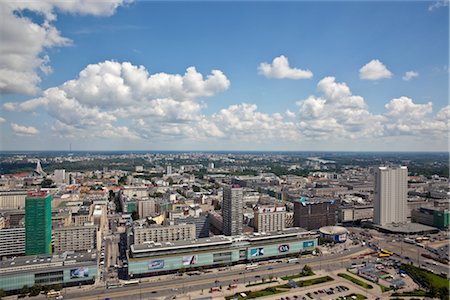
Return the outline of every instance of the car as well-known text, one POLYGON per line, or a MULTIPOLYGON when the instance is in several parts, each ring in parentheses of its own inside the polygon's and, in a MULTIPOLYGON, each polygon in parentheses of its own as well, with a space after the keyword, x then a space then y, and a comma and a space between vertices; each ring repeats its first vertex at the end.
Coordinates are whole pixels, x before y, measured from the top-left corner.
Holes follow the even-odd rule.
POLYGON ((273 267, 268 267, 267 270, 273 270, 273 267))
POLYGON ((258 275, 253 276, 256 278, 260 278, 262 276, 258 275))
POLYGON ((153 294, 157 293, 157 291, 151 291, 152 295, 153 294))

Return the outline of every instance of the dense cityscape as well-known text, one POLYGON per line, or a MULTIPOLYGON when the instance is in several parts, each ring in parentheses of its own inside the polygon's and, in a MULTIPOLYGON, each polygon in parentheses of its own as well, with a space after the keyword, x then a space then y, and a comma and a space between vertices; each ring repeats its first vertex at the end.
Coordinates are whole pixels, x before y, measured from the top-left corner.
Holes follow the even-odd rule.
POLYGON ((279 298, 320 299, 324 296, 382 298, 401 296, 436 297, 447 300, 449 216, 449 194, 448 177, 441 174, 423 175, 413 169, 429 174, 430 166, 448 174, 448 153, 425 153, 215 152, 20 152, 2 154, 2 174, 0 180, 0 286, 2 297, 31 296, 63 299, 164 299, 187 296, 194 299, 209 297, 250 298, 280 294, 279 298), (71 166, 69 170, 58 168, 64 164, 71 166))

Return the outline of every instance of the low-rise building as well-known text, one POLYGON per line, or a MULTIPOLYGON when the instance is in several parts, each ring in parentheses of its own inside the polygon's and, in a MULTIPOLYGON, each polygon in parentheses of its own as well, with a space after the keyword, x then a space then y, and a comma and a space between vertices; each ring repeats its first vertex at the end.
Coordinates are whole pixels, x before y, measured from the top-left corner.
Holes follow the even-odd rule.
POLYGON ((196 237, 196 228, 195 224, 184 224, 164 226, 158 225, 154 225, 138 227, 133 227, 133 234, 134 244, 143 244, 150 241, 157 242, 166 242, 184 240, 194 240, 196 237))
POLYGON ((91 226, 76 226, 53 228, 53 246, 54 252, 58 253, 68 251, 85 251, 98 248, 96 246, 96 238, 97 226, 89 225, 91 226))
POLYGON ((0 257, 23 255, 25 254, 25 227, 18 227, 16 228, 5 228, 0 230, 0 257))

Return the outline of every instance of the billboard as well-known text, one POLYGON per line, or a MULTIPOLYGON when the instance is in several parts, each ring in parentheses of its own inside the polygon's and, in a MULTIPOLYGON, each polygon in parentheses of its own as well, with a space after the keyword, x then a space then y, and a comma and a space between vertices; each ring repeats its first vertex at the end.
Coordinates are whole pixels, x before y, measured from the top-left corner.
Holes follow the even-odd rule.
POLYGON ((253 248, 251 249, 250 250, 250 255, 253 257, 263 256, 264 254, 264 248, 253 248))
POLYGON ((314 243, 315 245, 314 241, 304 241, 303 244, 303 248, 307 248, 314 247, 314 243))
POLYGON ((187 266, 197 264, 198 260, 198 255, 193 255, 189 256, 183 256, 182 259, 182 265, 187 266))
POLYGON ((75 269, 71 269, 70 272, 70 277, 71 279, 78 278, 85 278, 89 276, 89 268, 87 267, 82 267, 75 269))
POLYGON ((283 244, 278 246, 278 250, 280 253, 284 253, 289 252, 290 246, 287 244, 283 244))
POLYGON ((164 265, 164 260, 150 260, 148 264, 148 269, 151 270, 163 269, 165 264, 164 265))

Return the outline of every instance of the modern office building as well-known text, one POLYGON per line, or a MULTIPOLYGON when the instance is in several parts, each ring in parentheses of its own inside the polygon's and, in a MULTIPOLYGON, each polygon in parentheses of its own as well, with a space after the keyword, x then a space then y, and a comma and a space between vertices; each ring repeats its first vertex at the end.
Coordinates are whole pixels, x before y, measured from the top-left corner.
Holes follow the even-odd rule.
POLYGON ((96 238, 97 226, 92 225, 88 226, 76 226, 53 228, 53 250, 58 253, 68 251, 85 251, 89 250, 96 249, 96 238))
POLYGON ((387 224, 398 223, 406 223, 407 219, 407 182, 408 172, 407 167, 403 166, 398 167, 376 167, 375 174, 374 205, 374 223, 382 226, 387 224))
POLYGON ((444 229, 449 227, 450 213, 448 209, 436 207, 437 208, 422 208, 414 209, 411 213, 412 221, 415 222, 435 227, 440 229, 444 229))
POLYGON ((325 226, 331 226, 336 225, 337 217, 337 212, 338 206, 334 200, 316 200, 314 201, 302 199, 299 201, 294 202, 294 226, 303 228, 309 230, 313 230, 318 229, 325 226))
POLYGON ((166 170, 166 175, 172 175, 172 166, 171 165, 167 165, 166 170))
POLYGON ((61 284, 66 287, 69 286, 77 286, 81 284, 93 284, 98 273, 97 264, 97 255, 93 252, 72 252, 58 255, 44 255, 17 257, 13 259, 5 260, 0 261, 0 289, 7 291, 19 291, 24 285, 31 287, 36 284, 45 285, 61 284))
POLYGON ((152 241, 156 242, 187 241, 194 240, 196 237, 196 228, 194 224, 180 224, 178 225, 170 225, 168 226, 154 225, 139 227, 135 226, 133 229, 134 244, 142 244, 147 243, 152 241))
POLYGON ((223 231, 224 235, 231 236, 238 235, 242 234, 243 230, 243 190, 240 186, 236 185, 226 186, 223 189, 222 215, 223 217, 223 231))
POLYGON ((285 229, 286 221, 286 208, 283 206, 278 207, 276 206, 261 206, 263 207, 258 207, 254 209, 254 227, 256 232, 268 232, 281 231, 285 229))
POLYGON ((66 183, 66 176, 65 169, 58 169, 54 170, 54 182, 57 184, 62 184, 66 183))
POLYGON ((52 226, 52 217, 51 204, 52 198, 51 194, 47 194, 46 192, 33 192, 28 194, 25 201, 25 251, 26 255, 51 254, 52 226))
POLYGON ((25 255, 25 227, 18 227, 16 228, 5 228, 0 230, 0 261, 2 257, 25 255))

